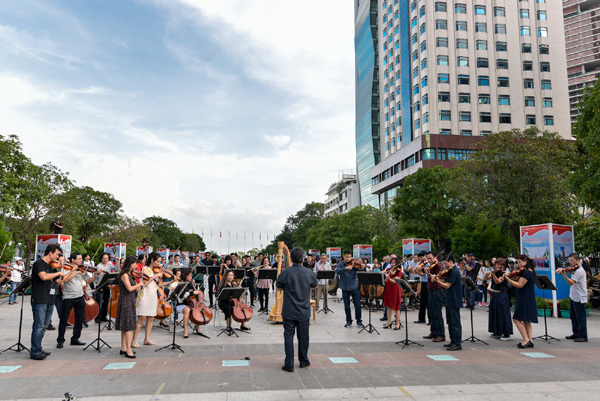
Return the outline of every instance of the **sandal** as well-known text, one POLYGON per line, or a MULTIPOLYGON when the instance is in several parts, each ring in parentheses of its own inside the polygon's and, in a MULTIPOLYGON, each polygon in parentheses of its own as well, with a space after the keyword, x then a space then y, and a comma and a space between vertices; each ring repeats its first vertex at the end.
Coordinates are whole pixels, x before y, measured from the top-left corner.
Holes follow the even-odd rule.
POLYGON ((144 341, 143 345, 144 344, 145 345, 152 346, 156 346, 156 343, 153 342, 149 340, 148 341, 144 341))
POLYGON ((140 345, 136 342, 134 343, 132 343, 131 346, 133 348, 140 348, 140 345))

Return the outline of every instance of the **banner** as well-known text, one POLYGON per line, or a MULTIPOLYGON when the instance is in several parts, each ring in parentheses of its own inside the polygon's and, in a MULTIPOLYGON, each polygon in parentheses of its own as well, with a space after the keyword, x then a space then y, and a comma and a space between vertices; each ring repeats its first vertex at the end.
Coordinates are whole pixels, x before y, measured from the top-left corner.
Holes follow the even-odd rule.
POLYGON ((330 262, 332 261, 332 258, 335 258, 338 263, 341 259, 342 255, 341 254, 341 248, 333 247, 327 247, 326 250, 327 257, 330 262))
POLYGON ((137 247, 136 250, 136 256, 138 256, 145 253, 146 250, 148 254, 149 254, 153 252, 153 248, 152 246, 151 246, 144 247, 137 247))
POLYGON ((413 238, 411 239, 403 239, 403 255, 414 255, 419 253, 423 251, 427 252, 431 251, 431 239, 417 239, 413 238))
POLYGON ((167 248, 159 248, 158 247, 157 252, 162 257, 168 262, 168 258, 170 253, 169 254, 170 250, 167 248))
POLYGON ((309 249, 308 254, 313 255, 314 259, 318 261, 320 257, 320 250, 318 249, 309 249))
POLYGON ((108 253, 109 255, 109 260, 113 262, 115 261, 115 256, 116 254, 119 259, 126 257, 126 243, 105 243, 104 246, 104 252, 108 253))
POLYGON ((48 245, 53 244, 58 244, 62 248, 65 262, 70 256, 72 240, 72 237, 68 235, 58 234, 48 234, 44 235, 36 235, 36 244, 34 257, 34 261, 36 261, 44 256, 45 251, 48 245))
POLYGON ((372 245, 367 245, 359 244, 353 246, 353 258, 355 259, 359 258, 363 259, 365 258, 367 259, 367 263, 372 263, 373 257, 372 245))

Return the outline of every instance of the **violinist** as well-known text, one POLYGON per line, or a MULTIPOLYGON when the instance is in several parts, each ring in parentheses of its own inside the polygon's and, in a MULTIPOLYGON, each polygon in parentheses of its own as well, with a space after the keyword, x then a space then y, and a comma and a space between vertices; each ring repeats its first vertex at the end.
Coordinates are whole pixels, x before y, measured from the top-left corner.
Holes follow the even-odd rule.
POLYGON ((131 339, 133 330, 136 328, 136 293, 145 286, 144 282, 136 283, 132 276, 132 272, 137 259, 135 256, 129 256, 124 263, 118 276, 119 288, 119 296, 117 313, 115 321, 115 329, 121 331, 121 343, 120 354, 128 358, 136 358, 135 353, 131 348, 131 339))
POLYGON ((5 280, 7 280, 10 278, 11 274, 10 264, 11 260, 7 260, 5 265, 0 265, 0 286, 4 284, 5 280))
POLYGON ((245 275, 246 275, 244 287, 247 287, 250 294, 250 299, 251 307, 254 307, 254 301, 256 298, 256 287, 255 289, 256 276, 258 269, 259 265, 255 265, 251 262, 251 258, 249 255, 245 255, 242 259, 242 263, 241 267, 245 268, 245 275))
MULTIPOLYGON (((183 327, 184 329, 183 338, 189 338, 188 329, 190 318, 191 309, 186 303, 189 297, 193 296, 198 295, 201 291, 195 288, 193 280, 193 273, 188 269, 183 269, 180 274, 188 284, 185 291, 181 294, 181 298, 177 298, 177 305, 176 309, 178 313, 183 313, 183 327)), ((200 327, 197 323, 195 326, 196 330, 195 334, 200 335, 200 327)))
POLYGON ((358 270, 364 270, 364 266, 361 262, 355 263, 350 250, 344 250, 343 261, 336 266, 336 272, 339 277, 339 286, 342 290, 342 295, 344 303, 346 320, 345 327, 352 327, 352 318, 350 306, 350 296, 352 296, 357 324, 360 327, 364 327, 361 317, 361 310, 360 295, 358 286, 357 273, 358 270))
POLYGON ((424 272, 428 266, 428 262, 424 251, 414 256, 415 261, 419 258, 418 262, 413 268, 415 272, 420 278, 420 290, 419 309, 418 320, 413 323, 426 323, 426 316, 430 324, 432 320, 431 313, 429 306, 429 301, 428 284, 427 286, 428 279, 428 275, 424 272))
POLYGON ((42 350, 42 341, 47 327, 50 323, 53 311, 56 291, 56 285, 54 280, 65 275, 62 271, 54 269, 51 265, 57 262, 63 252, 59 245, 55 244, 50 244, 45 249, 44 256, 36 261, 33 265, 31 277, 32 281, 31 288, 31 300, 33 315, 33 324, 31 338, 30 358, 36 360, 43 360, 51 353, 42 350))
POLYGON ((397 257, 393 257, 390 262, 391 267, 386 275, 385 280, 384 304, 388 309, 389 313, 388 314, 387 324, 383 326, 386 329, 390 328, 392 324, 391 322, 392 318, 392 311, 395 312, 395 325, 394 330, 398 330, 401 328, 400 319, 400 313, 402 298, 402 293, 399 285, 393 280, 396 278, 402 278, 402 267, 400 259, 397 257))
POLYGON ((446 290, 445 297, 446 317, 450 339, 450 343, 444 344, 448 351, 456 351, 462 349, 462 329, 460 317, 460 309, 462 306, 462 285, 460 272, 455 267, 454 257, 450 254, 444 262, 445 266, 444 279, 440 277, 442 275, 433 275, 432 280, 446 290))
MULTIPOLYGON (((234 280, 234 274, 233 270, 229 269, 224 272, 223 278, 220 285, 218 289, 218 293, 220 294, 221 290, 225 288, 231 288, 238 287, 234 280)), ((220 308, 224 313, 228 330, 231 330, 232 305, 229 300, 222 300, 218 302, 220 308)), ((245 331, 249 331, 251 328, 247 327, 245 322, 241 322, 240 330, 245 331)))
POLYGON ((430 266, 423 271, 428 275, 428 284, 429 308, 431 315, 430 335, 422 337, 426 339, 432 339, 433 342, 441 342, 445 341, 445 333, 444 322, 442 314, 442 308, 444 293, 444 289, 439 282, 433 280, 432 276, 440 273, 442 269, 441 265, 438 261, 433 252, 429 251, 426 255, 426 259, 430 266))
MULTIPOLYGON (((268 303, 269 305, 269 289, 271 285, 272 280, 268 279, 259 279, 257 284, 258 290, 258 297, 260 304, 260 308, 258 312, 265 312, 269 310, 268 303)), ((263 264, 259 267, 262 269, 270 269, 271 267, 268 258, 263 258, 263 264)))
POLYGON ((84 296, 84 283, 89 284, 98 276, 97 269, 89 279, 83 278, 86 271, 83 265, 83 259, 81 254, 77 252, 72 252, 68 261, 72 267, 69 272, 63 268, 64 276, 57 280, 57 284, 62 285, 63 300, 62 304, 57 341, 57 348, 63 348, 65 340, 64 336, 66 330, 68 318, 72 308, 74 310, 75 320, 73 328, 73 334, 70 340, 70 344, 79 346, 86 345, 79 340, 84 322, 85 303, 84 296))
POLYGON ((532 335, 532 328, 531 323, 538 323, 535 296, 534 280, 536 275, 533 262, 527 255, 519 255, 516 257, 517 265, 515 269, 512 273, 505 272, 504 276, 505 280, 511 285, 516 288, 514 312, 513 316, 513 320, 524 340, 518 344, 518 348, 533 348, 532 335))
MULTIPOLYGON (((318 285, 316 288, 315 293, 316 309, 319 310, 319 301, 322 294, 323 297, 323 307, 326 311, 328 308, 328 287, 329 281, 326 279, 318 279, 318 285)), ((323 253, 320 256, 320 260, 315 265, 314 270, 315 274, 318 274, 318 271, 324 270, 322 271, 333 270, 330 264, 327 260, 327 255, 323 253)))
MULTIPOLYGON (((137 256, 137 262, 134 267, 135 271, 141 273, 146 263, 146 254, 143 253, 137 256)), ((136 278, 136 282, 139 283, 142 279, 140 278, 136 278)))
POLYGON ((146 265, 142 271, 143 278, 142 282, 146 281, 145 287, 139 291, 136 303, 137 323, 132 340, 132 348, 139 348, 140 346, 137 342, 137 337, 144 323, 146 324, 145 332, 144 345, 152 346, 157 345, 149 339, 152 328, 154 319, 157 313, 158 299, 158 286, 163 287, 167 284, 162 281, 163 272, 155 273, 154 268, 160 268, 161 256, 157 253, 150 253, 146 265))
MULTIPOLYGON (((109 304, 110 294, 110 286, 105 286, 102 290, 102 292, 95 292, 95 298, 99 305, 101 305, 100 311, 96 319, 96 323, 104 322, 108 322, 109 320, 107 316, 109 304)), ((116 268, 110 261, 110 255, 104 251, 100 256, 100 262, 97 266, 99 273, 111 273, 116 272, 116 268)), ((101 277, 97 276, 100 277, 95 281, 95 285, 98 285, 101 277)))
POLYGON ((503 258, 498 258, 495 263, 493 270, 486 273, 487 280, 490 281, 489 290, 491 297, 489 307, 489 312, 488 331, 492 333, 490 337, 508 341, 513 333, 513 329, 510 314, 510 307, 509 288, 504 276, 507 268, 507 260, 503 258))
MULTIPOLYGON (((219 279, 219 275, 215 274, 210 274, 208 278, 209 300, 210 304, 209 307, 213 308, 214 304, 214 296, 215 292, 218 287, 220 282, 219 279)), ((218 262, 218 256, 214 253, 209 260, 207 256, 207 261, 205 264, 208 266, 217 266, 218 262)))
POLYGON ((587 325, 585 311, 585 306, 587 302, 586 274, 579 257, 578 253, 572 253, 569 257, 569 261, 570 267, 566 269, 560 268, 556 270, 557 274, 561 274, 570 286, 570 292, 569 296, 570 306, 570 316, 573 334, 565 338, 571 339, 577 342, 587 342, 587 325), (570 272, 570 278, 566 275, 570 272))
MULTIPOLYGON (((7 272, 10 276, 10 285, 11 285, 9 301, 9 305, 17 304, 17 293, 13 292, 21 282, 22 280, 21 274, 23 273, 23 269, 22 258, 18 257, 15 260, 15 264, 9 269, 7 269, 7 272)), ((4 280, 0 280, 0 284, 1 282, 4 280)))
MULTIPOLYGON (((62 290, 62 286, 58 284, 56 280, 54 282, 56 288, 55 301, 54 300, 55 309, 59 318, 61 317, 62 311, 63 295, 62 290)), ((61 253, 57 262, 57 266, 62 266, 64 263, 64 257, 61 253)), ((46 330, 52 331, 56 329, 52 324, 52 318, 49 324, 46 328, 46 330)), ((58 267, 61 268, 63 267, 58 267)))

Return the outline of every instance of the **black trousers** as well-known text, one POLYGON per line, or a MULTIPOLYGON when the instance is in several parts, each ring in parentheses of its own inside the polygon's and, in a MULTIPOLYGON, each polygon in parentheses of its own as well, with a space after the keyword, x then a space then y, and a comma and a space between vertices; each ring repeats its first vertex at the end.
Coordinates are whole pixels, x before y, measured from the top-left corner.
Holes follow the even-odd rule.
POLYGON ((71 299, 62 299, 62 306, 60 316, 60 320, 58 332, 57 342, 61 343, 65 341, 64 337, 67 325, 67 321, 72 308, 74 309, 75 319, 71 340, 78 340, 81 335, 84 318, 85 305, 84 296, 71 299))
POLYGON ((269 297, 269 288, 258 288, 258 296, 261 308, 262 309, 268 309, 269 297))
POLYGON ((421 282, 420 301, 418 320, 421 322, 426 322, 425 317, 427 314, 427 321, 431 323, 431 312, 428 304, 429 294, 427 286, 427 282, 421 282))
POLYGON ((284 338, 284 345, 286 357, 285 358, 284 366, 289 367, 294 367, 294 346, 293 342, 294 334, 297 334, 298 342, 298 359, 301 365, 309 363, 308 354, 307 356, 309 345, 309 317, 305 320, 290 320, 283 318, 284 338))

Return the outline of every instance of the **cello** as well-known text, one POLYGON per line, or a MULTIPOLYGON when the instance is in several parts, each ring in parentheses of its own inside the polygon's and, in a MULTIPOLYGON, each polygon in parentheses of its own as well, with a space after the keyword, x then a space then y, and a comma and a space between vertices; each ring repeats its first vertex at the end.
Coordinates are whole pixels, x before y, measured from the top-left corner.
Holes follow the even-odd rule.
MULTIPOLYGON (((283 296, 283 290, 278 290, 277 292, 276 301, 270 312, 270 316, 266 321, 283 322, 282 314, 283 296)), ((285 252, 286 262, 286 267, 291 267, 291 259, 288 248, 283 241, 278 241, 278 259, 277 276, 281 275, 282 261, 283 260, 282 256, 285 252)))
MULTIPOLYGON (((89 322, 95 319, 99 312, 99 306, 97 302, 84 291, 85 310, 84 311, 84 322, 89 322)), ((67 322, 73 326, 75 322, 75 315, 74 308, 72 308, 68 317, 67 322)))
POLYGON ((161 320, 167 318, 171 315, 172 311, 172 305, 166 301, 166 296, 163 289, 159 286, 157 289, 158 294, 157 313, 155 317, 156 319, 161 320))
MULTIPOLYGON (((188 303, 191 310, 190 313, 190 320, 196 325, 206 325, 212 320, 213 316, 213 312, 205 305, 204 300, 204 295, 201 290, 196 296, 192 296, 188 298, 188 303)), ((192 281, 192 285, 195 291, 196 290, 195 286, 192 281)))

